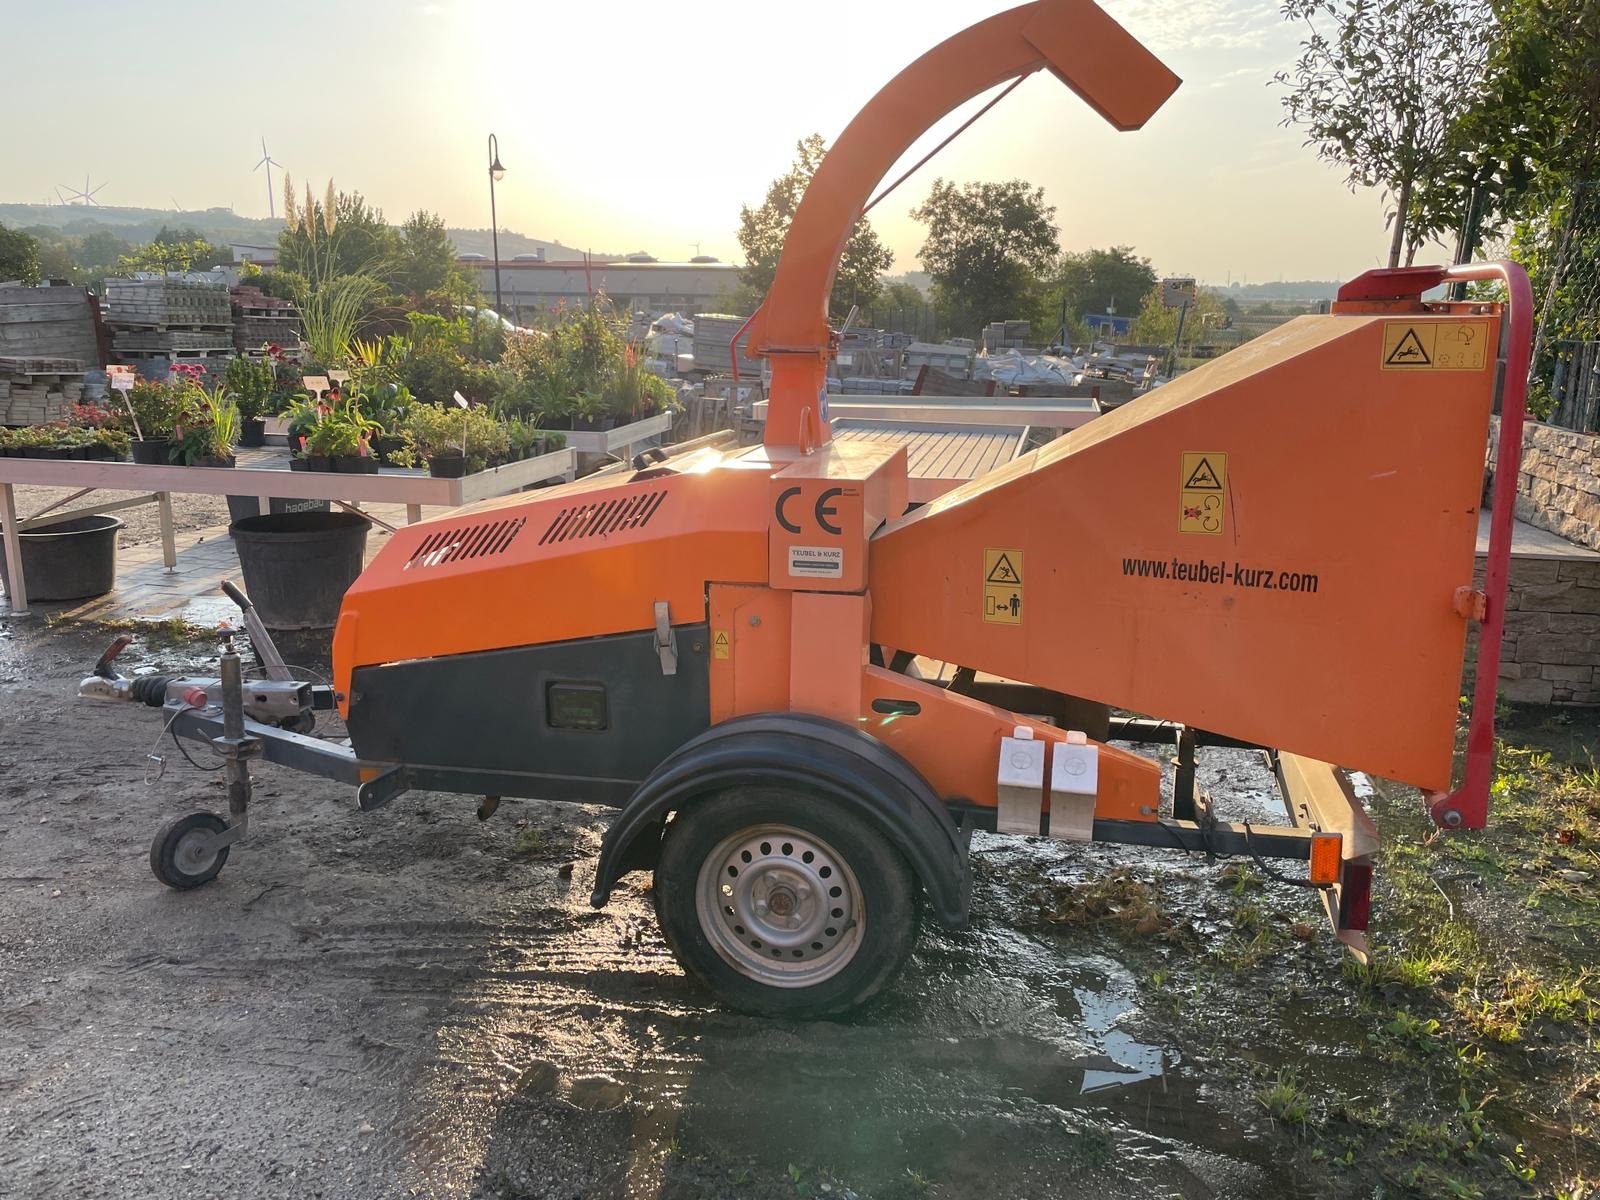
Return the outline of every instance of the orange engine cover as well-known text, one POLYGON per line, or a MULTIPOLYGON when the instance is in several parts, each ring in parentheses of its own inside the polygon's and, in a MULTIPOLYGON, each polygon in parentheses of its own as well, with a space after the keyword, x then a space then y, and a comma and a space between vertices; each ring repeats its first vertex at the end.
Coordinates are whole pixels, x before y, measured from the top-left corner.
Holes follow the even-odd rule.
POLYGON ((768 472, 709 455, 675 473, 634 481, 624 477, 519 495, 468 507, 397 531, 346 594, 335 633, 333 651, 336 691, 348 697, 351 672, 359 666, 609 635, 652 628, 655 602, 667 601, 673 624, 705 620, 707 581, 764 582, 767 574, 768 472))

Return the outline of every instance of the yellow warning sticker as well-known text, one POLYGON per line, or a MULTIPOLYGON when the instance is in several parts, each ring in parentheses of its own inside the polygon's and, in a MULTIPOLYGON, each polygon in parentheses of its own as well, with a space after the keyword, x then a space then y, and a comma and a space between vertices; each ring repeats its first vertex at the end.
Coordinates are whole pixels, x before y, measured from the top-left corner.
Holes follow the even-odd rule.
POLYGON ((726 660, 730 658, 730 639, 727 630, 716 630, 713 636, 713 658, 719 660, 726 660))
POLYGON ((983 577, 983 618, 985 622, 1020 625, 1023 618, 1023 558, 1021 550, 988 548, 984 552, 983 577))
POLYGON ((1481 320, 1463 321, 1391 322, 1385 323, 1382 349, 1381 368, 1385 370, 1482 370, 1488 363, 1489 322, 1481 320))
POLYGON ((1225 529, 1228 454, 1221 452, 1190 452, 1182 452, 1180 472, 1180 515, 1179 532, 1208 535, 1222 535, 1225 529))

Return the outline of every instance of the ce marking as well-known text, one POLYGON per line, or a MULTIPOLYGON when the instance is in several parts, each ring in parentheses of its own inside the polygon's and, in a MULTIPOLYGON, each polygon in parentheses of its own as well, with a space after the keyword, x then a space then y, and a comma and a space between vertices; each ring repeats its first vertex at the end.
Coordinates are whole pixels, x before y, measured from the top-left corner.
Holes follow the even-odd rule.
MULTIPOLYGON (((842 535, 842 528, 829 519, 838 515, 833 501, 844 492, 842 488, 832 486, 818 494, 813 510, 817 524, 826 532, 835 536, 842 535)), ((780 525, 791 534, 801 534, 802 528, 787 517, 786 504, 803 490, 799 487, 791 487, 780 493, 775 506, 775 515, 780 525)))

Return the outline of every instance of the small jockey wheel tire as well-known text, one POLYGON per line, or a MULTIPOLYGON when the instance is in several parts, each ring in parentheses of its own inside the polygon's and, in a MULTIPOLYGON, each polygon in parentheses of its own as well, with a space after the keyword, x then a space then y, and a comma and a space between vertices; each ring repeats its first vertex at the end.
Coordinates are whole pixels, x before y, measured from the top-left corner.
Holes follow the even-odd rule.
POLYGON ((227 861, 230 847, 207 849, 208 839, 227 830, 227 822, 214 812, 200 811, 179 817, 165 824, 157 833, 152 843, 150 858, 152 871, 160 882, 177 890, 194 889, 214 879, 227 861))

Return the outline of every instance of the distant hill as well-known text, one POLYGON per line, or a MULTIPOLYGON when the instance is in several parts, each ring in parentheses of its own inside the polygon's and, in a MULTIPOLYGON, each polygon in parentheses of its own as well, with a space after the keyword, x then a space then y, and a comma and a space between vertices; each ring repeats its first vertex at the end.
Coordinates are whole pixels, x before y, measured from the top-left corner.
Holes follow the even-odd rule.
MULTIPOLYGON (((13 228, 43 226, 77 237, 104 231, 133 243, 148 242, 164 227, 175 229, 192 228, 216 244, 239 243, 257 245, 274 245, 283 226, 282 219, 242 217, 222 207, 194 211, 102 206, 19 204, 0 204, 0 224, 13 228)), ((505 258, 542 251, 551 259, 580 259, 584 251, 556 242, 532 238, 517 232, 502 230, 499 237, 501 255, 505 258)), ((451 229, 447 231, 459 253, 491 254, 492 242, 490 229, 451 229)), ((621 257, 611 254, 595 254, 597 260, 621 257)))
POLYGON ((1230 284, 1211 283, 1202 285, 1244 305, 1272 302, 1295 302, 1306 303, 1334 299, 1343 281, 1294 281, 1245 284, 1236 281, 1230 284))

